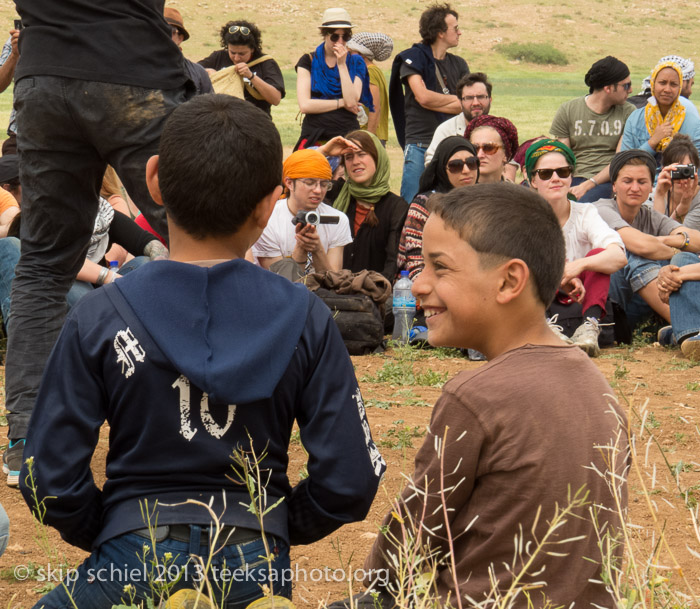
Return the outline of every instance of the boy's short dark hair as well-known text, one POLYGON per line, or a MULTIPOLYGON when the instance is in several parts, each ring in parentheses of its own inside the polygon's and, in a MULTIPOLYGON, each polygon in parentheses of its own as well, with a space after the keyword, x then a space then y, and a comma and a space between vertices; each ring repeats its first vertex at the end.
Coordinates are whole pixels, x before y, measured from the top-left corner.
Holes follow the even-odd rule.
POLYGON ((210 94, 198 96, 177 108, 166 121, 161 138, 159 152, 159 184, 165 208, 169 216, 178 226, 197 239, 235 233, 248 218, 258 203, 281 183, 282 167, 282 146, 279 134, 270 117, 264 112, 248 102, 228 95, 210 94))
POLYGON ((538 297, 546 308, 550 305, 559 287, 563 275, 565 260, 565 244, 562 230, 556 217, 549 204, 537 193, 524 187, 505 183, 495 183, 455 189, 443 195, 430 197, 430 211, 440 217, 446 225, 456 231, 479 255, 480 263, 487 268, 514 258, 520 259, 527 263, 538 297))
POLYGON ((492 84, 485 73, 481 72, 467 74, 460 79, 457 84, 457 90, 460 99, 463 93, 463 87, 472 86, 477 83, 481 83, 485 85, 489 97, 492 97, 492 84))
POLYGON ((452 15, 458 19, 458 13, 447 3, 442 4, 434 4, 429 6, 421 15, 419 22, 419 33, 424 44, 429 45, 433 44, 437 38, 438 34, 447 30, 447 26, 445 20, 448 15, 452 15))

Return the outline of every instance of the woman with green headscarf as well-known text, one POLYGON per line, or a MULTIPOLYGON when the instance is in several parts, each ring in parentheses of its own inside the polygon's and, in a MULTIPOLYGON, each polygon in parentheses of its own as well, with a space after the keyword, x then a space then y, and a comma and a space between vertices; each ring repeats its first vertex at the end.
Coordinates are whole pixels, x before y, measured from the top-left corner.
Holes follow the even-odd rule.
POLYGON ((557 140, 545 139, 536 142, 528 148, 525 158, 525 168, 530 185, 547 201, 557 217, 564 235, 566 248, 566 262, 560 289, 555 299, 564 306, 580 303, 582 310, 582 321, 568 341, 578 346, 592 356, 599 355, 600 322, 605 316, 611 274, 624 267, 627 261, 622 239, 600 216, 595 206, 589 203, 580 203, 569 200, 568 196, 576 163, 575 155, 569 147, 557 140))
POLYGON ((354 242, 344 247, 343 268, 356 272, 367 269, 379 272, 393 283, 397 273, 397 257, 400 234, 408 211, 408 204, 399 196, 390 191, 390 163, 388 155, 378 138, 370 132, 358 130, 350 133, 344 139, 353 145, 345 149, 342 155, 346 178, 333 204, 335 208, 347 213, 354 242))

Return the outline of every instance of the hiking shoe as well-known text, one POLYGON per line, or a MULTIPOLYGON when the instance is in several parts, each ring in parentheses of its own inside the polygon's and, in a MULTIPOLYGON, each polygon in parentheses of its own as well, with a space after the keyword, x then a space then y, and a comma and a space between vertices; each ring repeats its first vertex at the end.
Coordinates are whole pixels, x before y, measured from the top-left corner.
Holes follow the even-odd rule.
POLYGON ((682 341, 681 346, 681 350, 684 356, 692 360, 696 361, 700 361, 700 334, 699 334, 682 341))
POLYGON ((564 333, 562 326, 557 324, 558 318, 558 313, 551 317, 546 320, 548 325, 554 334, 561 340, 567 344, 573 344, 573 340, 564 333))
POLYGON ((600 354, 600 350, 598 340, 601 330, 599 321, 595 318, 589 316, 575 331, 571 338, 574 345, 580 348, 591 357, 596 357, 600 354))
POLYGON ((671 325, 666 326, 658 330, 657 335, 657 340, 660 345, 666 347, 677 346, 678 344, 673 334, 673 330, 671 325))
POLYGON ((7 476, 7 485, 11 487, 18 487, 19 483, 19 477, 21 468, 23 461, 23 452, 25 444, 25 439, 14 440, 10 440, 8 447, 3 456, 3 471, 7 476))

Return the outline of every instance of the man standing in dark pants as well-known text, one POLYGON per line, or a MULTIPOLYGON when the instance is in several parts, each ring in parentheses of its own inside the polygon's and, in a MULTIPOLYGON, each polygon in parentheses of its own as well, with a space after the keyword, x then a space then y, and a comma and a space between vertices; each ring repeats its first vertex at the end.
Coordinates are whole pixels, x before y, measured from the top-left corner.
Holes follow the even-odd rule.
POLYGON ((168 235, 164 212, 150 199, 145 182, 145 161, 157 151, 162 126, 173 109, 187 99, 189 87, 181 52, 172 41, 170 29, 163 17, 164 0, 15 0, 24 27, 20 40, 20 60, 15 73, 15 107, 17 111, 20 178, 23 188, 21 236, 22 250, 12 290, 13 312, 8 330, 8 349, 6 367, 6 399, 9 445, 3 460, 9 486, 17 485, 27 427, 46 361, 61 328, 66 314, 65 296, 84 259, 96 215, 100 185, 107 164, 113 165, 131 196, 158 234, 168 235))

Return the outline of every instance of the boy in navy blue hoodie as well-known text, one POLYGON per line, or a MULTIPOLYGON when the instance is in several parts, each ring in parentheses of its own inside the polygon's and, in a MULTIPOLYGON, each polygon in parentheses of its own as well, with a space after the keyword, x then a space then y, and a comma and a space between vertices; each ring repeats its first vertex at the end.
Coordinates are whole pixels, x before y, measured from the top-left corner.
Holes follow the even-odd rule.
MULTIPOLYGON (((74 574, 38 603, 48 608, 69 606, 68 589, 78 607, 109 608, 125 597, 124 586, 132 583, 139 600, 153 595, 147 575, 156 555, 160 563, 177 565, 167 574, 182 576, 174 589, 193 586, 199 574, 188 560, 188 554, 208 555, 212 521, 206 508, 184 502, 191 498, 210 505, 231 532, 210 573, 221 607, 243 607, 262 594, 260 583, 268 583, 275 593, 290 597, 289 545, 313 543, 346 523, 365 518, 386 465, 372 440, 353 366, 327 307, 304 288, 244 261, 245 252, 258 239, 280 194, 282 151, 279 135, 269 117, 246 102, 224 95, 203 95, 176 109, 165 125, 158 156, 151 158, 145 170, 152 198, 165 206, 169 223, 171 259, 148 266, 86 297, 70 314, 46 368, 27 438, 25 457, 30 459, 39 500, 46 500, 45 522, 57 528, 66 542, 93 552, 74 574), (235 448, 250 450, 251 444, 257 455, 266 454, 261 464, 268 506, 281 502, 264 517, 264 528, 275 558, 271 573, 260 557, 264 552, 259 522, 246 508, 251 501, 245 488, 233 480, 231 455, 235 448), (308 477, 292 488, 287 477, 288 444, 295 419, 308 455, 308 477), (111 427, 104 488, 94 485, 90 464, 105 419, 111 427), (149 532, 141 510, 147 500, 152 517, 158 526, 149 532), (153 548, 148 537, 154 534, 158 543, 153 548)), ((26 461, 19 484, 27 502, 34 508, 26 461)))

